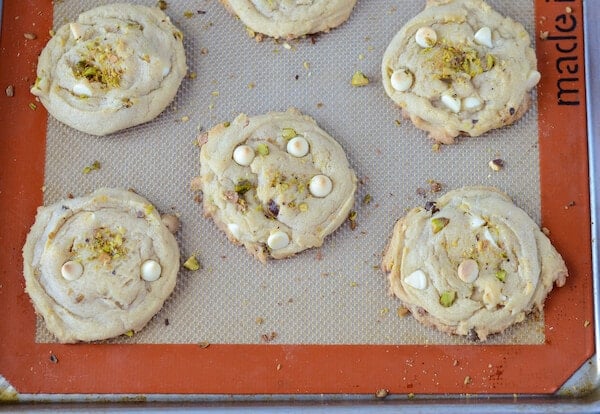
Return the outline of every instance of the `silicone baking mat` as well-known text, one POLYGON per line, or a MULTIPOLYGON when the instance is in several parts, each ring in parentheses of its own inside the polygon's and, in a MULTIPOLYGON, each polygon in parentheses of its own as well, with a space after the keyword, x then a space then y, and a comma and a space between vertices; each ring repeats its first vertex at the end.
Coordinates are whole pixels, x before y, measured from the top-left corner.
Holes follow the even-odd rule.
POLYGON ((64 0, 49 6, 4 5, 1 81, 13 87, 13 96, 2 96, 2 120, 7 127, 2 169, 2 239, 8 248, 0 288, 1 305, 11 317, 0 324, 3 349, 0 371, 20 392, 201 393, 366 393, 383 387, 395 392, 552 392, 593 352, 588 192, 580 2, 490 1, 491 6, 524 24, 536 44, 542 80, 532 109, 515 125, 435 151, 424 133, 402 119, 380 85, 380 64, 383 51, 397 30, 424 6, 420 1, 359 1, 349 21, 329 33, 297 41, 251 40, 242 24, 215 1, 168 2, 167 13, 182 30, 190 72, 172 105, 153 122, 102 138, 81 134, 49 118, 27 89, 35 78, 36 57, 48 38, 47 31, 75 18, 79 12, 107 2, 64 0), (539 223, 550 230, 553 242, 566 259, 571 275, 566 286, 551 293, 545 313, 479 344, 441 334, 397 314, 399 303, 387 293, 386 279, 377 266, 394 221, 408 209, 438 196, 432 189, 433 181, 446 190, 472 184, 494 185, 504 190, 539 223), (91 191, 100 186, 133 188, 151 200, 162 211, 180 214, 183 226, 178 238, 184 257, 196 253, 204 267, 198 272, 181 271, 175 292, 143 332, 98 344, 58 345, 45 330, 24 293, 20 250, 38 205, 91 191), (327 239, 323 247, 284 261, 259 264, 241 248, 230 245, 212 223, 204 218, 188 183, 199 173, 198 148, 192 143, 199 132, 244 112, 253 115, 294 106, 312 117, 342 144, 361 182, 355 204, 358 226, 352 230, 348 222, 327 239), (127 370, 143 362, 140 374, 161 374, 165 380, 136 381, 127 370), (370 85, 357 89, 348 82, 357 69, 371 79, 370 85), (489 159, 503 158, 506 168, 496 173, 488 167, 489 159), (83 169, 98 160, 101 169, 83 175, 83 169), (524 361, 529 361, 528 381, 522 382, 524 361), (96 370, 106 365, 119 380, 96 370), (75 377, 67 386, 61 379, 75 377))

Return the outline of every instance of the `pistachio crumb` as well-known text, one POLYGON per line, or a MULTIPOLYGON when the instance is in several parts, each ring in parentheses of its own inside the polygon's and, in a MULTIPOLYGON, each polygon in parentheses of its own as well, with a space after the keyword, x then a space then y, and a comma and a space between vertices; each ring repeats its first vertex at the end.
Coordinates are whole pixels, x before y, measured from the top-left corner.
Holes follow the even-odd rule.
POLYGON ((134 333, 134 331, 132 330, 128 330, 128 331, 124 333, 124 335, 130 338, 133 337, 134 333))
POLYGON ((255 319, 255 323, 258 325, 260 325, 264 323, 264 319, 262 317, 258 317, 255 319))
POLYGON ((168 5, 166 1, 164 0, 160 0, 157 2, 157 6, 158 6, 160 10, 166 10, 168 5))
POLYGON ((289 141, 290 140, 299 134, 292 128, 283 128, 282 131, 282 138, 289 141))
POLYGON ((98 170, 102 167, 101 166, 100 162, 96 160, 91 165, 83 167, 83 174, 88 174, 93 171, 98 170))
POLYGON ((192 255, 184 262, 183 267, 184 267, 189 270, 194 271, 198 271, 201 267, 201 266, 198 260, 195 255, 192 255))
POLYGON ((185 12, 183 13, 184 17, 188 18, 188 19, 193 17, 194 15, 195 14, 191 11, 189 10, 185 10, 187 11, 183 11, 185 12))
POLYGON ((431 220, 432 230, 433 234, 435 234, 442 230, 443 228, 447 226, 450 220, 448 218, 442 217, 436 217, 438 218, 434 218, 431 220))
POLYGON ((370 194, 366 194, 363 199, 363 203, 366 204, 370 204, 370 203, 372 200, 372 196, 370 194))
POLYGON ((227 128, 232 124, 228 121, 227 121, 223 123, 223 125, 226 129, 227 128))
POLYGON ((31 102, 28 105, 31 110, 35 110, 37 109, 37 105, 35 103, 31 102))
POLYGON ((353 75, 351 81, 351 85, 357 87, 365 86, 369 84, 369 78, 366 76, 360 71, 356 71, 353 75))

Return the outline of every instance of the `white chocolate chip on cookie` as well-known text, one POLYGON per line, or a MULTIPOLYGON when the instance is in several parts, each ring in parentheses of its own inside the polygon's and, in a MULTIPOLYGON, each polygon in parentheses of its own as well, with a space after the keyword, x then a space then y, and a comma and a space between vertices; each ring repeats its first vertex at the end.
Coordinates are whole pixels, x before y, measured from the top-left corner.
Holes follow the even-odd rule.
POLYGON ((470 111, 474 111, 479 110, 483 105, 483 101, 478 97, 474 96, 470 96, 465 98, 462 100, 462 108, 465 110, 470 111))
POLYGON ((476 261, 471 259, 467 259, 460 263, 457 270, 458 276, 461 280, 467 283, 471 283, 475 281, 478 277, 479 273, 479 269, 478 265, 476 261))
POLYGON ((541 73, 536 70, 532 70, 531 72, 530 70, 527 80, 527 89, 531 89, 537 85, 541 78, 541 73))
POLYGON ((296 136, 289 141, 286 148, 288 153, 298 158, 303 157, 308 154, 309 150, 309 146, 308 142, 304 137, 296 136))
POLYGON ((241 145, 236 147, 233 153, 233 158, 236 163, 242 166, 249 166, 255 158, 255 152, 250 146, 246 145, 241 145))
POLYGON ((279 231, 275 231, 274 233, 270 234, 267 240, 267 244, 270 248, 275 250, 285 248, 289 243, 289 236, 285 232, 279 231))
POLYGON ((413 83, 413 75, 408 69, 402 68, 404 69, 395 70, 391 76, 391 84, 394 89, 400 92, 403 92, 409 90, 413 83))
POLYGON ((149 282, 153 282, 159 279, 160 275, 161 275, 162 269, 159 263, 153 260, 146 260, 141 267, 141 276, 144 280, 149 282))
POLYGON ((315 175, 311 180, 309 184, 309 191, 313 196, 321 198, 327 196, 332 190, 332 182, 330 178, 324 175, 315 175))
POLYGON ((484 26, 477 31, 474 36, 474 39, 476 43, 492 48, 493 47, 491 30, 488 26, 484 26))
POLYGON ((427 278, 425 274, 422 270, 416 270, 405 278, 404 282, 410 286, 416 289, 423 290, 427 287, 427 278))
POLYGON ((73 281, 77 279, 82 276, 84 270, 82 264, 76 261, 68 261, 64 263, 61 269, 61 274, 63 278, 69 281, 73 281))
POLYGON ((432 47, 437 43, 437 34, 433 28, 429 27, 422 27, 417 30, 415 37, 415 40, 417 44, 423 48, 427 48, 432 47))
POLYGON ((453 96, 448 94, 445 94, 441 96, 441 101, 446 107, 452 111, 452 112, 457 113, 460 111, 461 107, 461 101, 457 98, 453 96))

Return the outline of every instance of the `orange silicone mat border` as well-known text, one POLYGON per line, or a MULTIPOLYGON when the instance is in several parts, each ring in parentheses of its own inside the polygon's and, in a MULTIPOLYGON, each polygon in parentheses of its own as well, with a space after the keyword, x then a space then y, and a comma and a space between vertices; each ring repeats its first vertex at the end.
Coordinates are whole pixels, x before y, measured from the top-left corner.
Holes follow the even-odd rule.
POLYGON ((550 229, 553 242, 564 256, 571 273, 567 285, 554 291, 546 303, 546 343, 542 345, 403 346, 373 345, 235 345, 213 344, 205 348, 194 344, 178 345, 40 344, 34 342, 35 315, 23 286, 21 248, 42 199, 45 147, 46 111, 27 91, 35 78, 37 55, 48 40, 52 17, 52 6, 50 1, 5 1, 0 50, 0 239, 0 372, 20 394, 103 394, 283 394, 372 393, 384 387, 393 393, 553 393, 594 353, 592 278, 588 164, 585 105, 582 0, 564 1, 536 0, 536 36, 547 30, 549 37, 545 40, 536 39, 540 71, 543 75, 538 90, 542 218, 543 225, 550 229), (561 98, 579 101, 579 105, 558 105, 558 85, 576 92, 562 92, 561 98), (14 97, 7 97, 3 90, 9 85, 14 85, 14 97), (23 33, 36 33, 37 39, 26 39, 23 33))

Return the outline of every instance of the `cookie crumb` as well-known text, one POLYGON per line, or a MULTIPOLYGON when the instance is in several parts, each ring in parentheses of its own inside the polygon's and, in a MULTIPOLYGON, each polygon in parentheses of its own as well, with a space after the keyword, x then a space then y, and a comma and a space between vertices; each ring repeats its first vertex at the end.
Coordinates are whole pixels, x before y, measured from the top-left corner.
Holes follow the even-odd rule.
POLYGON ((27 33, 24 33, 24 37, 29 40, 35 40, 37 37, 38 36, 33 33, 29 32, 25 32, 27 33))
POLYGON ((490 160, 488 164, 491 169, 496 172, 502 170, 504 167, 504 162, 503 160, 498 158, 499 159, 496 159, 490 160))
POLYGON ((586 327, 586 328, 590 326, 591 322, 589 320, 585 320, 584 323, 584 327, 586 327))
POLYGON ((49 359, 51 363, 57 364, 58 362, 59 361, 57 356, 51 352, 49 356, 49 359))
POLYGON ((544 227, 542 227, 541 230, 543 234, 547 237, 550 237, 551 232, 550 231, 548 228, 544 227))
POLYGON ((465 384, 463 385, 467 385, 472 383, 472 381, 471 377, 467 375, 464 379, 463 383, 465 384))
POLYGON ((397 309, 397 313, 396 311, 398 317, 403 318, 409 314, 410 313, 409 309, 403 306, 399 306, 397 309))
POLYGON ((376 397, 380 399, 386 398, 389 394, 389 390, 382 388, 383 389, 378 389, 375 394, 376 397))
POLYGON ((5 90, 5 93, 7 97, 13 97, 14 95, 14 86, 12 85, 8 85, 5 90))
POLYGON ((547 39, 549 35, 549 31, 541 31, 539 37, 541 40, 545 40, 547 39))
POLYGON ((198 345, 201 349, 205 349, 209 347, 210 345, 210 343, 205 341, 201 341, 203 342, 199 342, 198 345))
POLYGON ((261 336, 261 340, 264 342, 270 342, 277 338, 277 333, 274 331, 270 332, 272 333, 266 334, 262 334, 261 336))

